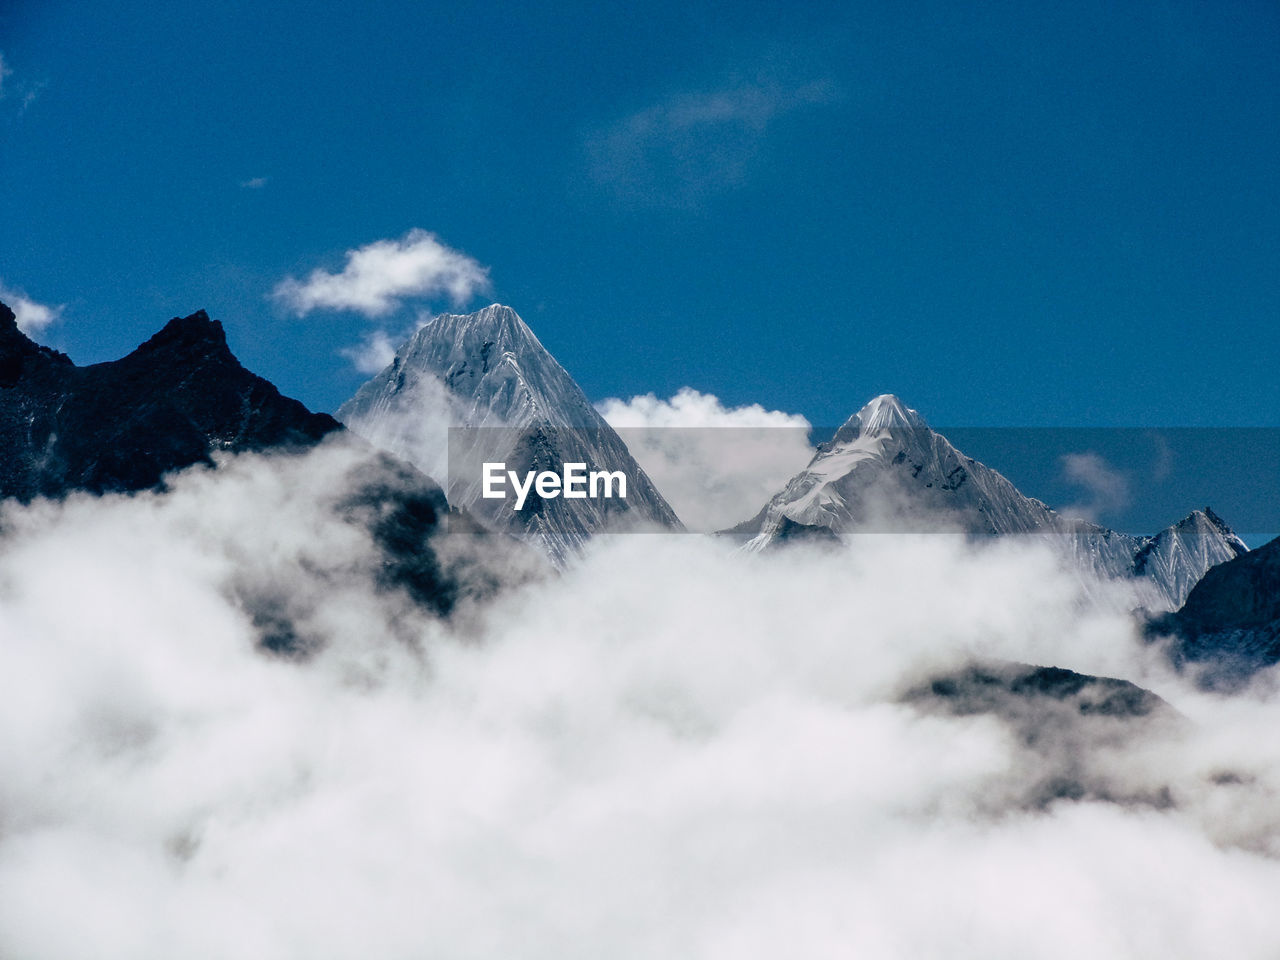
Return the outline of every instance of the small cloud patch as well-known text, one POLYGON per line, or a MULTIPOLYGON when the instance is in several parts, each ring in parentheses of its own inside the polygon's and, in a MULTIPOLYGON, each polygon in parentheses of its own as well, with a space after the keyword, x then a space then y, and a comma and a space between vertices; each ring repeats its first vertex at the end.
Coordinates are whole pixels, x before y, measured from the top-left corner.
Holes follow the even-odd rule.
POLYGON ((357 312, 371 318, 381 317, 400 307, 406 299, 446 296, 457 306, 489 287, 488 269, 469 256, 442 243, 436 235, 420 229, 412 229, 403 238, 379 240, 347 252, 344 268, 335 274, 318 267, 302 280, 287 276, 273 291, 273 296, 299 317, 321 309, 357 312))
POLYGON ((52 306, 40 303, 15 290, 0 283, 0 300, 9 305, 15 314, 17 325, 22 332, 29 336, 36 336, 61 319, 64 305, 52 306))

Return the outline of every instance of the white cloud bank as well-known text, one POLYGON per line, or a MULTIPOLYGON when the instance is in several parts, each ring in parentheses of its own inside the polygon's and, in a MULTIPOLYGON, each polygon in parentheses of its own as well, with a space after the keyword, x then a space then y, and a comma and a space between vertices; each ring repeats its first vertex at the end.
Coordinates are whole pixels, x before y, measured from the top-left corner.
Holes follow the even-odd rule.
POLYGON ((717 397, 685 386, 667 401, 651 393, 625 400, 610 398, 595 405, 606 421, 618 432, 638 462, 689 528, 706 531, 724 529, 753 516, 784 483, 807 464, 815 452, 809 441, 810 424, 804 416, 766 409, 758 404, 726 408, 717 397))
POLYGON ((300 317, 319 309, 352 311, 374 318, 386 315, 399 307, 405 299, 447 295, 455 305, 463 304, 478 292, 489 289, 488 269, 469 256, 445 245, 433 233, 413 228, 401 239, 379 240, 347 252, 345 265, 339 273, 331 273, 320 268, 313 270, 303 281, 290 276, 277 285, 272 295, 300 317))
POLYGON ((63 305, 51 306, 39 303, 26 296, 20 292, 0 283, 0 302, 4 302, 13 310, 19 329, 29 336, 37 336, 60 319, 64 309, 63 305))
POLYGON ((868 537, 849 551, 746 556, 704 537, 622 536, 602 542, 564 576, 517 589, 448 627, 379 587, 368 538, 329 509, 342 495, 342 453, 329 445, 307 458, 243 457, 175 478, 173 493, 4 507, 0 522, 0 955, 28 960, 380 958, 848 958, 1273 958, 1280 927, 1273 908, 1280 896, 1280 742, 1280 702, 1261 688, 1234 700, 1200 695, 1168 673, 1125 618, 1091 613, 1048 552, 1018 541, 975 549, 945 537, 868 537), (1067 758, 1124 791, 1164 799, 1128 805, 1087 800, 1027 808, 1020 799, 1047 755, 990 716, 925 715, 898 702, 897 692, 975 652, 1126 676, 1158 689, 1186 718, 1171 728, 1113 727, 1114 738, 1067 758), (301 663, 258 654, 242 593, 255 585, 287 598, 323 651, 301 663))

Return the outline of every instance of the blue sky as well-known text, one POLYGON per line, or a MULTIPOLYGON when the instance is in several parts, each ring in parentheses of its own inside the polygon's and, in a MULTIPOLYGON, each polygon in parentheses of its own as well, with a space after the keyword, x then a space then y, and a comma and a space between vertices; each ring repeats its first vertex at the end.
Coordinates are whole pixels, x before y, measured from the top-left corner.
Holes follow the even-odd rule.
POLYGON ((223 322, 241 360, 314 408, 333 410, 364 378, 341 353, 375 330, 404 331, 418 313, 502 301, 516 308, 593 399, 696 387, 732 404, 757 403, 837 424, 875 393, 896 392, 938 425, 1280 426, 1280 8, 1272 0, 1203 2, 720 4, 514 4, 189 2, 169 5, 10 0, 0 10, 0 223, 0 285, 61 311, 38 337, 86 363, 121 356, 172 316, 204 307, 223 322), (446 290, 398 299, 383 316, 319 306, 304 313, 273 292, 287 278, 343 270, 346 250, 405 239, 416 228, 469 259, 489 278, 455 303, 446 290))

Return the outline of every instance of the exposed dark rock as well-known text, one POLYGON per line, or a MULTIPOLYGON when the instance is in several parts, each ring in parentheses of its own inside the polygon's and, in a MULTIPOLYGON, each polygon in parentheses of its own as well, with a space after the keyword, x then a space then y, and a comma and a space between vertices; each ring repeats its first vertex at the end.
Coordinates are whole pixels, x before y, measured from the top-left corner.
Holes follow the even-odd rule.
POLYGON ((1145 717, 1169 707, 1160 697, 1128 681, 1078 673, 1064 668, 1005 662, 970 665, 961 670, 934 678, 925 686, 914 688, 905 696, 910 703, 932 698, 953 714, 994 713, 1008 719, 1019 719, 1023 705, 1049 699, 1080 715, 1122 718, 1145 717))
POLYGON ((1197 671, 1202 686, 1230 691, 1246 683, 1257 671, 1280 662, 1280 537, 1261 547, 1211 568, 1191 591, 1181 609, 1152 620, 1147 627, 1149 637, 1172 636, 1173 642, 1170 650, 1176 664, 1197 671))
POLYGON ((780 545, 809 544, 822 544, 837 545, 841 543, 839 535, 827 527, 821 525, 800 523, 784 517, 780 522, 775 537, 776 542, 780 545))
POLYGON ((1123 804, 1163 807, 1173 804, 1172 793, 1163 784, 1130 782, 1119 774, 1115 760, 1135 740, 1177 729, 1180 717, 1161 697, 1128 681, 1082 674, 1067 669, 1008 662, 977 663, 937 676, 907 691, 901 699, 923 712, 955 716, 991 715, 1006 724, 1020 746, 1006 787, 1015 805, 1040 809, 1061 801, 1096 800, 1123 804))
POLYGON ((330 415, 309 412, 301 402, 282 396, 272 384, 246 370, 228 349, 221 324, 201 312, 172 320, 159 332, 123 359, 79 368, 61 353, 34 344, 17 327, 13 311, 0 303, 0 449, 0 496, 27 501, 37 496, 58 497, 70 491, 135 491, 160 486, 167 472, 209 460, 214 450, 244 451, 308 446, 341 427, 330 415))
MULTIPOLYGON (((245 369, 229 350, 221 324, 202 311, 169 321, 162 330, 121 360, 78 368, 64 354, 36 345, 19 331, 11 309, 0 306, 0 498, 58 498, 77 490, 100 494, 166 489, 166 475, 197 464, 212 464, 215 451, 303 453, 339 432, 355 452, 350 472, 313 503, 317 513, 327 512, 369 531, 381 555, 375 578, 381 590, 403 590, 417 604, 445 617, 454 612, 461 598, 486 596, 500 588, 503 574, 528 562, 508 537, 486 537, 478 550, 471 543, 483 534, 471 519, 451 510, 439 486, 411 465, 373 449, 328 415, 310 412, 301 402, 281 395, 271 383, 245 369), (452 539, 438 536, 446 527, 462 535, 452 539)), ((287 576, 238 579, 229 590, 256 627, 262 648, 295 657, 315 650, 303 599, 291 593, 287 576)), ((344 576, 339 557, 331 569, 310 569, 311 576, 344 576)))

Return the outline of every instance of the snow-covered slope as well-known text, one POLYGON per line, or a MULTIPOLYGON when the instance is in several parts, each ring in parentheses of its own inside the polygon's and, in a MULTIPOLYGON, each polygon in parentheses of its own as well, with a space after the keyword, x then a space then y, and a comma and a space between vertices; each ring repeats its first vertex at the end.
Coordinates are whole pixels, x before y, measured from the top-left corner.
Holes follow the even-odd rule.
POLYGON ((1195 511, 1182 520, 1152 537, 1145 538, 1134 558, 1133 572, 1164 586, 1172 606, 1179 606, 1186 600, 1190 592, 1210 568, 1246 553, 1249 549, 1222 519, 1207 507, 1195 511))
POLYGON ((401 346, 391 364, 365 384, 336 413, 349 428, 392 453, 405 457, 446 487, 451 505, 463 508, 497 528, 534 540, 560 563, 593 534, 607 530, 681 527, 675 514, 632 457, 621 439, 596 411, 578 386, 511 307, 494 304, 470 315, 438 315, 401 346), (481 462, 500 462, 521 473, 530 469, 559 471, 564 462, 583 462, 589 470, 622 470, 629 480, 626 499, 540 499, 531 495, 523 510, 516 511, 513 499, 484 499, 481 495, 481 462), (475 429, 454 432, 450 441, 449 427, 475 429))
POLYGON ((1069 554, 1084 572, 1107 578, 1141 578, 1152 586, 1151 605, 1164 609, 1179 607, 1192 587, 1210 567, 1247 551, 1242 541, 1211 511, 1198 511, 1153 537, 1133 537, 1081 520, 1061 516, 1040 501, 1024 496, 1003 475, 962 453, 892 395, 877 396, 844 424, 830 442, 820 446, 814 458, 752 519, 732 531, 750 537, 748 549, 761 550, 781 540, 844 533, 876 531, 952 531, 971 534, 1033 534, 1047 538, 1069 554))

